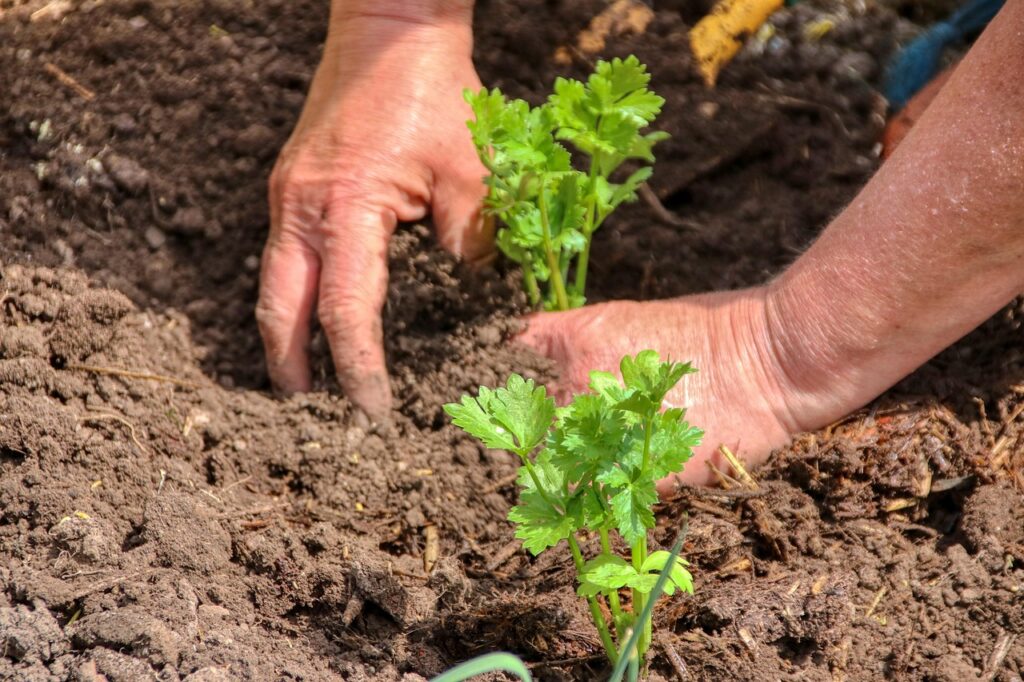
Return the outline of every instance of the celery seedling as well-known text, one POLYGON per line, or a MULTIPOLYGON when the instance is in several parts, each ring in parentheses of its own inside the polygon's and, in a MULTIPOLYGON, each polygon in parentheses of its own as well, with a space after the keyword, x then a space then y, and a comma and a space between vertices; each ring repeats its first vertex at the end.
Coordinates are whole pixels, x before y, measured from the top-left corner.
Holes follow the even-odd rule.
POLYGON ((569 405, 558 409, 543 387, 514 373, 503 388, 480 388, 477 397, 463 396, 460 402, 444 406, 454 423, 489 447, 515 452, 523 463, 519 473, 520 501, 508 515, 525 547, 535 555, 566 540, 579 578, 578 594, 586 599, 606 652, 613 664, 618 657, 614 639, 624 642, 630 630, 641 628, 635 650, 640 661, 651 642, 650 620, 637 622, 661 572, 668 570, 668 594, 678 588, 692 593, 692 581, 685 562, 664 551, 648 552, 647 533, 655 524, 652 507, 658 500, 656 481, 681 469, 703 434, 686 422, 683 408, 661 409, 665 396, 685 375, 694 371, 689 363, 662 362, 656 352, 648 350, 621 359, 622 382, 607 372, 591 372, 590 392, 577 395, 569 405), (578 538, 582 530, 599 537, 600 553, 585 559, 578 538), (618 533, 629 548, 628 560, 613 550, 612 533, 618 533), (631 590, 631 610, 622 607, 621 590, 631 590), (600 604, 603 599, 612 615, 612 623, 607 622, 600 604))
POLYGON ((564 311, 584 304, 591 242, 594 233, 618 204, 636 199, 636 189, 652 175, 651 166, 643 166, 617 184, 609 178, 628 159, 654 163, 653 144, 668 137, 664 132, 641 133, 658 115, 664 100, 647 88, 651 76, 634 55, 624 60, 600 61, 586 83, 558 77, 547 103, 534 108, 522 100, 508 100, 498 89, 464 92, 476 119, 467 123, 480 158, 489 173, 484 181, 488 189, 484 208, 503 222, 496 239, 501 252, 522 266, 524 282, 531 304, 564 311), (587 171, 573 168, 571 154, 559 141, 568 140, 587 160, 587 171))

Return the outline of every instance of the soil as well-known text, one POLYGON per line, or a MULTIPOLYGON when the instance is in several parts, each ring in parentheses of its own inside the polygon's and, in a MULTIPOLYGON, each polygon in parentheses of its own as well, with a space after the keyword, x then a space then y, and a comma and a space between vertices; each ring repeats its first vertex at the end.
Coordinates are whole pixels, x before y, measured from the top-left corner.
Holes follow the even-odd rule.
MULTIPOLYGON (((473 386, 498 382, 513 370, 542 379, 552 371, 544 361, 507 343, 525 306, 514 271, 473 273, 437 248, 427 227, 407 226, 394 239, 386 320, 388 357, 398 405, 388 428, 370 429, 334 387, 323 338, 316 339, 318 391, 284 400, 269 393, 253 316, 258 259, 267 224, 264 185, 274 158, 296 119, 323 41, 326 2, 90 0, 51 3, 0 0, 0 671, 0 678, 34 680, 422 680, 477 652, 506 648, 524 657, 542 680, 593 680, 606 672, 596 635, 574 593, 568 553, 522 553, 504 517, 515 497, 511 456, 482 449, 447 423, 440 406, 473 386)), ((669 545, 685 512, 697 594, 671 597, 660 608, 651 679, 1020 680, 1024 667, 1024 487, 1022 305, 1019 300, 861 412, 776 452, 753 489, 683 490, 664 504, 654 542, 669 545)), ((595 246, 592 298, 655 298, 761 283, 795 257, 875 170, 886 105, 874 90, 881 62, 909 27, 887 5, 803 2, 774 16, 772 38, 748 46, 710 91, 695 77, 686 53, 686 32, 708 3, 663 2, 643 35, 609 36, 603 56, 635 53, 651 67, 672 139, 661 147, 653 201, 639 202, 608 221, 595 246), (825 17, 835 28, 812 40, 805 27, 825 17)), ((478 2, 476 61, 484 82, 536 102, 557 74, 584 75, 594 57, 569 48, 570 64, 554 59, 605 5, 598 0, 478 2)))

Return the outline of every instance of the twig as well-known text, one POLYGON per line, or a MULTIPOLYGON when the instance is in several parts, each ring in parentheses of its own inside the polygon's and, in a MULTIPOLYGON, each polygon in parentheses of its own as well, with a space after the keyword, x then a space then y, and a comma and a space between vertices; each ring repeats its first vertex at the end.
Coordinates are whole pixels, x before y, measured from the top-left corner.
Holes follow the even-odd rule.
POLYGON ((684 220, 664 206, 664 205, 651 188, 645 182, 638 187, 638 193, 640 197, 654 213, 657 218, 663 222, 672 226, 700 231, 702 227, 695 223, 684 220))
POLYGON ((887 592, 887 587, 884 586, 879 589, 865 613, 863 617, 867 618, 872 616, 880 602, 887 592))
POLYGON ((76 92, 81 97, 87 101, 92 101, 96 96, 95 92, 86 87, 60 68, 51 62, 46 62, 43 68, 54 77, 62 84, 76 92))
POLYGON ((513 556, 519 551, 522 546, 520 540, 513 540, 495 554, 493 559, 487 563, 486 568, 489 572, 494 572, 503 565, 513 556))
POLYGON ((137 438, 134 426, 130 422, 116 414, 108 413, 100 413, 95 415, 80 417, 78 421, 83 423, 91 421, 97 421, 110 420, 115 421, 123 425, 128 429, 131 440, 141 453, 146 454, 148 453, 137 438))
POLYGON ((662 633, 659 636, 659 642, 669 662, 675 671, 678 678, 684 682, 691 680, 685 662, 680 656, 667 636, 662 633))
POLYGON ((706 503, 695 499, 691 499, 686 503, 690 508, 707 512, 725 519, 729 521, 735 525, 739 523, 739 519, 736 514, 712 504, 706 503))
POLYGON ((726 459, 737 475, 737 477, 749 490, 757 490, 759 487, 757 483, 747 471, 736 455, 725 445, 720 445, 719 451, 726 459))
POLYGON ((825 117, 846 140, 853 136, 843 122, 839 113, 830 107, 818 102, 773 93, 768 95, 758 95, 759 99, 782 107, 796 110, 813 112, 825 117))
POLYGON ((481 489, 481 494, 489 494, 514 483, 518 477, 518 473, 514 473, 497 480, 485 488, 481 489))
POLYGON ((527 663, 527 668, 538 668, 562 666, 579 664, 605 658, 605 654, 601 653, 580 657, 558 659, 546 661, 532 662, 527 663))
POLYGON ((995 678, 1016 638, 1016 635, 1003 631, 997 640, 993 650, 988 660, 984 674, 980 677, 981 682, 992 682, 995 678))
POLYGON ((243 478, 241 478, 230 484, 222 489, 222 494, 229 492, 232 489, 237 486, 247 482, 252 479, 252 475, 248 475, 243 478))
POLYGON ((200 388, 199 384, 164 375, 141 372, 89 365, 79 364, 70 364, 65 366, 66 370, 82 371, 96 374, 169 383, 182 387, 196 389, 200 388))

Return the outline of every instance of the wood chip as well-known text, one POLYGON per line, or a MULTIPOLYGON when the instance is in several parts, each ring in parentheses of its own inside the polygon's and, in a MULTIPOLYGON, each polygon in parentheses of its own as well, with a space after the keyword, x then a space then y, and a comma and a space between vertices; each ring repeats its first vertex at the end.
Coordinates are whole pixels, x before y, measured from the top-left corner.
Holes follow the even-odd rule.
POLYGON ((425 548, 423 556, 424 571, 429 574, 439 558, 439 537, 437 527, 431 524, 424 527, 425 548))

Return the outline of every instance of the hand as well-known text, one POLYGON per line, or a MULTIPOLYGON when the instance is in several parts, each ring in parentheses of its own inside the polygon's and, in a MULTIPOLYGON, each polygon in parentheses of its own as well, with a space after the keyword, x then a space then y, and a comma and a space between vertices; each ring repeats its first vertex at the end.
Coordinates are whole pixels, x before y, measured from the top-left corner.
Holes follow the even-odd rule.
MULTIPOLYGON (((798 401, 775 354, 765 311, 767 292, 764 288, 643 303, 626 301, 594 305, 566 312, 535 314, 528 319, 528 327, 518 339, 553 360, 562 368, 561 379, 553 388, 560 403, 588 387, 590 370, 618 371, 620 357, 650 348, 660 352, 663 359, 691 362, 699 372, 686 376, 665 400, 669 405, 687 408, 687 421, 706 431, 703 443, 678 478, 685 483, 705 484, 715 481, 704 461, 725 469, 716 448, 723 443, 752 463, 760 462, 775 448, 785 444, 792 435, 809 427, 791 411, 798 401)), ((667 480, 660 485, 663 491, 670 489, 673 481, 667 480)))
POLYGON ((374 420, 384 419, 390 409, 391 395, 385 363, 380 313, 387 290, 387 243, 398 221, 422 220, 431 205, 440 244, 472 261, 485 259, 492 249, 492 236, 480 221, 483 170, 464 123, 472 114, 462 98, 463 89, 481 87, 471 61, 470 17, 421 19, 349 14, 335 18, 302 115, 270 178, 271 229, 263 256, 257 318, 265 347, 270 378, 279 391, 309 391, 311 380, 307 350, 314 307, 328 339, 339 380, 347 396, 374 420))

